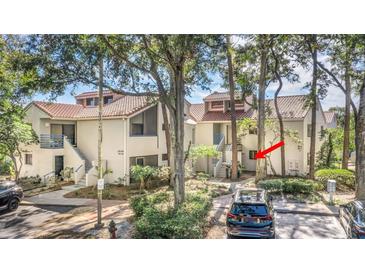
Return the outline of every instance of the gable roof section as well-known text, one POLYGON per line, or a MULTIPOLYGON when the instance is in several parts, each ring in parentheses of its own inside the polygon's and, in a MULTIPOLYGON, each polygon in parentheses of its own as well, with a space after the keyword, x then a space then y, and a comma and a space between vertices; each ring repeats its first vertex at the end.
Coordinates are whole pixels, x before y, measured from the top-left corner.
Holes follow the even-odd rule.
MULTIPOLYGON (((278 107, 283 119, 303 119, 307 115, 309 108, 305 103, 306 95, 293 95, 291 96, 279 96, 277 102, 278 100, 278 107)), ((268 117, 266 118, 273 119, 277 118, 275 107, 274 99, 266 100, 266 105, 269 111, 270 111, 268 117)), ((257 111, 255 111, 252 118, 257 118, 257 111)))
MULTIPOLYGON (((76 99, 82 99, 89 98, 98 97, 98 91, 90 91, 88 92, 84 92, 80 94, 75 96, 76 99)), ((124 95, 117 93, 116 93, 109 90, 104 90, 103 92, 103 96, 107 96, 112 95, 117 97, 122 96, 124 95)))
MULTIPOLYGON (((217 101, 226 100, 230 100, 230 96, 229 92, 220 92, 216 91, 206 96, 203 100, 206 101, 217 101)), ((242 98, 242 93, 240 92, 235 92, 235 96, 242 98)))
POLYGON ((331 123, 335 121, 336 117, 335 112, 329 111, 324 111, 324 115, 325 117, 326 123, 331 123))
MULTIPOLYGON (((103 107, 103 117, 124 116, 128 116, 148 106, 147 97, 145 96, 124 96, 109 104, 108 104, 103 107)), ((98 117, 98 107, 87 107, 82 109, 74 118, 94 118, 98 117)))
MULTIPOLYGON (((84 107, 78 104, 67 104, 57 103, 41 102, 37 101, 32 103, 46 113, 52 118, 69 119, 92 119, 98 117, 98 107, 84 107)), ((150 104, 148 101, 146 96, 123 96, 111 103, 104 106, 103 109, 103 117, 126 117, 131 115, 138 111, 143 109, 149 106, 150 104)))
MULTIPOLYGON (((303 119, 306 115, 310 107, 305 106, 305 95, 295 95, 293 96, 282 96, 278 97, 278 105, 283 118, 284 119, 303 119)), ((204 121, 230 121, 230 112, 211 111, 206 113, 205 112, 204 104, 192 104, 190 110, 191 114, 197 122, 204 121)), ((242 110, 236 111, 237 119, 249 118, 256 119, 257 117, 257 111, 251 108, 246 113, 242 110)), ((270 114, 267 117, 271 119, 277 118, 275 107, 273 98, 266 101, 267 108, 270 110, 270 114)))
POLYGON ((33 104, 44 112, 48 114, 51 118, 73 118, 83 109, 82 105, 73 104, 55 103, 38 101, 34 101, 33 104))

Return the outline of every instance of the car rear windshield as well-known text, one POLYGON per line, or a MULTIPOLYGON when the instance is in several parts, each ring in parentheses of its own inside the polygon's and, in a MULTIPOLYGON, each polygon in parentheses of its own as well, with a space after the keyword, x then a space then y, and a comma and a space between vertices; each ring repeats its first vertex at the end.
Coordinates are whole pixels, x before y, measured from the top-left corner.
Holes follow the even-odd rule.
POLYGON ((236 203, 232 205, 231 213, 237 215, 241 214, 246 215, 250 215, 263 216, 268 214, 267 208, 266 205, 260 204, 244 204, 236 203))
POLYGON ((14 186, 15 184, 16 183, 8 182, 2 182, 4 183, 0 183, 0 190, 6 190, 14 186))
POLYGON ((9 189, 7 188, 9 187, 5 184, 0 184, 0 191, 3 190, 9 189))

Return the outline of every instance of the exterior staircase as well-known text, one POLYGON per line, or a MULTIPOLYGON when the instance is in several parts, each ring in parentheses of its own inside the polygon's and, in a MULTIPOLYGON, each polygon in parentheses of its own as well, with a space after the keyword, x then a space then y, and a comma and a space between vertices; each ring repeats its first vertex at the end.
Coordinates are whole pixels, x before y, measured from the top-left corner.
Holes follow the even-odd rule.
POLYGON ((74 147, 74 149, 77 153, 85 162, 85 173, 86 173, 92 168, 92 164, 86 157, 78 147, 74 147))
POLYGON ((80 181, 76 184, 82 187, 86 187, 86 175, 85 175, 79 180, 80 181))
POLYGON ((225 178, 226 176, 226 168, 224 164, 224 162, 218 170, 217 168, 216 178, 225 178))
POLYGON ((78 154, 80 158, 84 160, 85 166, 85 173, 81 179, 80 179, 76 185, 80 186, 81 187, 85 187, 86 185, 86 175, 91 168, 92 170, 92 164, 78 147, 74 146, 73 147, 74 151, 78 154))

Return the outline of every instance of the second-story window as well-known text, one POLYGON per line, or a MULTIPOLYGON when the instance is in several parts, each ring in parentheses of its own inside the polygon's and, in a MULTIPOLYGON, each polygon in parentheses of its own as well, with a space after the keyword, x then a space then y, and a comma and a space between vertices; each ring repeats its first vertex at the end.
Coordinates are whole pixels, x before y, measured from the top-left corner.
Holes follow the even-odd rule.
POLYGON ((154 106, 139 114, 135 116, 130 119, 130 136, 157 136, 157 106, 154 106))
POLYGON ((93 98, 87 98, 86 101, 86 106, 97 106, 99 101, 99 98, 95 97, 93 98))
POLYGON ((212 102, 211 103, 211 108, 214 109, 222 109, 223 107, 223 101, 214 101, 212 102))
POLYGON ((105 96, 104 99, 103 103, 106 104, 108 104, 112 103, 113 99, 113 96, 105 96))

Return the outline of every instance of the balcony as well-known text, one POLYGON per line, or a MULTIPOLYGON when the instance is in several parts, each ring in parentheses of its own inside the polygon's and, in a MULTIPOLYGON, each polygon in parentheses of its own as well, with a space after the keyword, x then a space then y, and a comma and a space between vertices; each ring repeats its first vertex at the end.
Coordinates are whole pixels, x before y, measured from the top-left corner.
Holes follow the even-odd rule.
POLYGON ((56 149, 63 148, 64 146, 64 135, 48 134, 40 134, 40 148, 52 149, 56 149))

